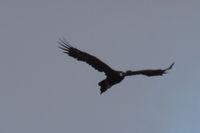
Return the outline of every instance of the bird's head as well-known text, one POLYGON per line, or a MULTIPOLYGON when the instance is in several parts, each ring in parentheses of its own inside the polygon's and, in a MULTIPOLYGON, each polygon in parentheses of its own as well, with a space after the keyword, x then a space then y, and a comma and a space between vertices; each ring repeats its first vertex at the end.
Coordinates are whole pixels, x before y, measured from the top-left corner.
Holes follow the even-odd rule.
POLYGON ((119 76, 123 77, 124 75, 125 77, 125 73, 123 71, 119 71, 119 76))

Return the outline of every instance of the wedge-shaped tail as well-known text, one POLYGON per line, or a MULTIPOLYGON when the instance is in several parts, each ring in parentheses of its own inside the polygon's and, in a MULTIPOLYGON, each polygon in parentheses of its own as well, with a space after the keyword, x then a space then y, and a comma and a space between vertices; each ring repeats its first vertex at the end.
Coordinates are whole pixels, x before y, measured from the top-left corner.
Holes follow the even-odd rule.
POLYGON ((111 86, 108 81, 109 80, 105 79, 98 83, 99 87, 100 85, 100 94, 104 93, 105 91, 111 87, 111 86))

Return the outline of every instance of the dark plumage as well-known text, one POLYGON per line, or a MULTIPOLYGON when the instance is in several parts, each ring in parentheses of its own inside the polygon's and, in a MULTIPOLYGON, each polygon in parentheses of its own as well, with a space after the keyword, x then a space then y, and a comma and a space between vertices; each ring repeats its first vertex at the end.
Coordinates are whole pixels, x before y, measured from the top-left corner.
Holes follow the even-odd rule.
POLYGON ((105 79, 98 83, 98 84, 100 87, 100 92, 101 94, 114 85, 118 83, 124 79, 126 75, 127 76, 137 75, 154 76, 161 76, 167 73, 165 72, 169 70, 173 67, 174 63, 174 61, 168 68, 164 69, 149 69, 134 71, 129 71, 131 70, 124 72, 120 71, 116 71, 96 57, 80 50, 76 48, 71 46, 65 39, 60 39, 58 43, 60 44, 59 48, 63 50, 63 52, 76 59, 79 61, 81 61, 85 62, 90 65, 94 68, 100 72, 104 72, 106 76, 106 79, 105 79))

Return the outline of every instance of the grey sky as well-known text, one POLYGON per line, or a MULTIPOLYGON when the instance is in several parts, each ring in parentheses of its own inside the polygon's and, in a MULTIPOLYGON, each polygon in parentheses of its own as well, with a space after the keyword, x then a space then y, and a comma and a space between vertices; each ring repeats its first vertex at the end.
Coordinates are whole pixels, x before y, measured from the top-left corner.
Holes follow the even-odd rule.
POLYGON ((199 15, 200 11, 200 1, 196 0, 101 0, 10 0, 1 0, 0 5, 0 59, 1 63, 0 70, 0 132, 5 133, 104 133, 200 133, 200 82, 199 84, 200 66, 199 58, 200 56, 200 19, 199 15), (73 46, 97 56, 112 67, 118 70, 126 70, 130 69, 134 70, 148 68, 165 68, 174 61, 176 62, 174 68, 166 75, 162 77, 155 77, 151 78, 140 76, 129 77, 119 84, 114 86, 103 95, 99 95, 99 87, 97 83, 104 78, 104 74, 96 71, 86 64, 77 61, 63 54, 58 48, 57 40, 64 36, 73 46))

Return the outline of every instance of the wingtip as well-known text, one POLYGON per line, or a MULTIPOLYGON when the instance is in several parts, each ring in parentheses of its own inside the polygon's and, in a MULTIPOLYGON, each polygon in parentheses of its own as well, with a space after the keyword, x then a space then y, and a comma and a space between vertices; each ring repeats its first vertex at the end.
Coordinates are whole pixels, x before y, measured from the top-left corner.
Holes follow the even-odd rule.
POLYGON ((58 46, 58 48, 62 49, 64 53, 69 53, 69 49, 68 49, 64 47, 58 46))
POLYGON ((170 69, 174 66, 175 62, 172 62, 172 63, 169 68, 170 69))
POLYGON ((166 71, 170 70, 171 68, 172 70, 173 65, 174 67, 175 62, 172 62, 172 63, 168 68, 164 69, 164 74, 168 73, 166 71))
POLYGON ((63 50, 64 53, 69 53, 69 52, 72 47, 65 39, 66 38, 61 39, 61 38, 58 39, 60 40, 56 42, 60 45, 58 47, 63 50))
POLYGON ((62 40, 60 37, 58 42, 60 45, 60 43, 68 47, 72 47, 68 41, 63 37, 62 40))

